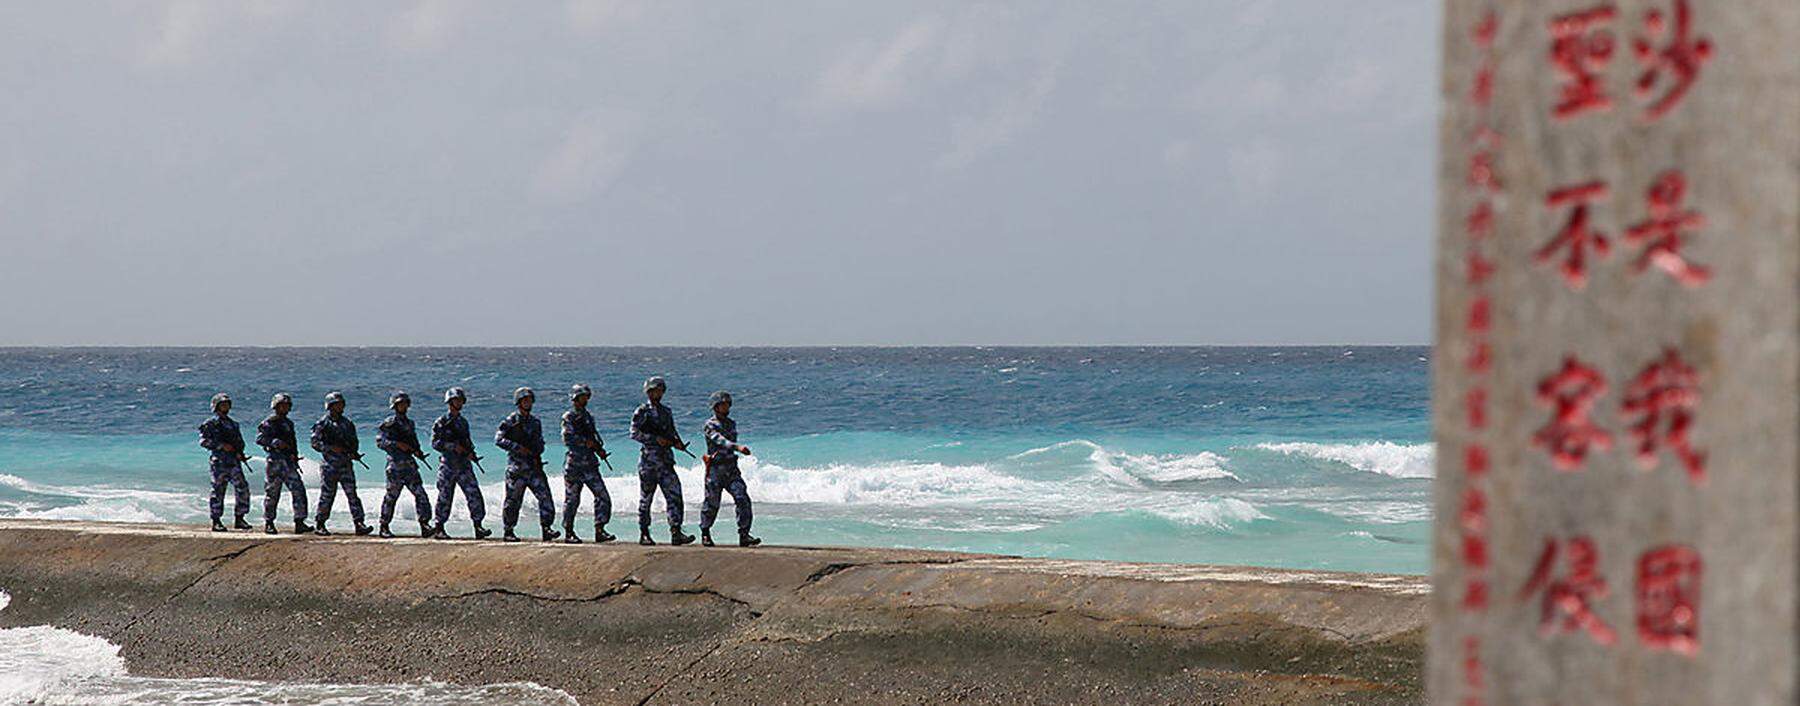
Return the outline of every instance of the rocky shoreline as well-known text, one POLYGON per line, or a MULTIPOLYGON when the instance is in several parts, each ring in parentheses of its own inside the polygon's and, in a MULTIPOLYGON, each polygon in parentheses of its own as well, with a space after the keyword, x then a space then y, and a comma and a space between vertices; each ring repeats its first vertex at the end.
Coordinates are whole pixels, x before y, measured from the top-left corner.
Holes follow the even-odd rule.
POLYGON ((728 700, 756 703, 938 703, 947 701, 1065 703, 1422 704, 1421 676, 1429 588, 1425 577, 1026 559, 917 550, 777 547, 758 549, 525 544, 213 533, 189 526, 0 520, 0 588, 13 596, 0 627, 47 624, 103 637, 118 645, 133 675, 375 683, 433 679, 465 685, 526 680, 565 690, 585 704, 704 703, 728 700))

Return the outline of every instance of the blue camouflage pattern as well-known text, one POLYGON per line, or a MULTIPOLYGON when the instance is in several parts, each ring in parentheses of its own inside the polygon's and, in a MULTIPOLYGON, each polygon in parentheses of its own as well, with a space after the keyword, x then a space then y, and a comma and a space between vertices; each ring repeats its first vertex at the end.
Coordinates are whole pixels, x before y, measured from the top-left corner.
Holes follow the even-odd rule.
POLYGON ((603 442, 596 428, 592 414, 586 410, 572 408, 563 414, 561 420, 561 436, 567 451, 565 461, 565 477, 564 526, 572 531, 580 506, 583 489, 589 490, 594 497, 595 527, 602 527, 610 522, 612 511, 611 498, 600 471, 600 459, 596 450, 590 445, 603 447, 603 442))
POLYGON ((433 516, 432 507, 423 485, 416 455, 420 448, 414 424, 406 415, 396 412, 378 425, 377 447, 387 453, 386 484, 381 508, 380 521, 385 528, 391 521, 402 490, 410 491, 414 499, 416 518, 428 522, 433 516))
POLYGON ((472 451, 474 447, 467 421, 460 413, 452 411, 441 416, 433 423, 431 447, 439 453, 439 473, 436 485, 438 494, 435 510, 435 522, 440 528, 448 520, 454 499, 454 491, 460 488, 468 507, 472 523, 479 526, 485 518, 485 505, 473 465, 472 451))
POLYGON ((556 510, 554 500, 549 488, 541 457, 545 446, 541 423, 536 417, 521 410, 513 412, 497 428, 494 444, 508 452, 503 511, 503 524, 510 529, 516 525, 525 490, 530 490, 536 499, 541 526, 554 525, 556 510))
POLYGON ((638 467, 640 486, 640 500, 638 510, 640 528, 647 529, 651 522, 651 509, 655 492, 661 488, 671 529, 679 528, 683 520, 684 510, 680 480, 676 473, 672 447, 664 447, 658 441, 659 437, 679 440, 672 414, 666 405, 646 400, 634 413, 630 425, 630 437, 642 445, 638 467))
POLYGON ((298 449, 294 425, 289 417, 271 414, 258 425, 256 444, 265 450, 267 461, 265 465, 265 522, 275 522, 283 488, 289 491, 295 520, 306 519, 309 515, 307 496, 300 474, 298 449))
POLYGON ((315 519, 318 526, 323 527, 332 511, 336 496, 340 490, 344 493, 354 524, 360 527, 365 524, 365 516, 361 502, 356 490, 356 480, 352 464, 360 446, 354 424, 345 416, 328 413, 314 423, 309 444, 323 456, 319 502, 315 519), (334 451, 332 447, 341 447, 347 451, 334 451))
POLYGON ((248 484, 244 476, 241 459, 244 443, 238 424, 225 414, 216 414, 198 426, 200 445, 210 451, 209 467, 211 484, 209 507, 211 519, 217 522, 223 515, 224 494, 228 485, 234 489, 235 517, 240 519, 248 515, 250 504, 248 484))
POLYGON ((753 516, 752 505, 738 463, 738 436, 735 421, 729 417, 721 418, 716 414, 704 424, 704 436, 707 445, 705 487, 700 527, 704 530, 710 530, 719 514, 722 494, 728 494, 733 498, 737 528, 740 534, 747 533, 751 527, 753 516))

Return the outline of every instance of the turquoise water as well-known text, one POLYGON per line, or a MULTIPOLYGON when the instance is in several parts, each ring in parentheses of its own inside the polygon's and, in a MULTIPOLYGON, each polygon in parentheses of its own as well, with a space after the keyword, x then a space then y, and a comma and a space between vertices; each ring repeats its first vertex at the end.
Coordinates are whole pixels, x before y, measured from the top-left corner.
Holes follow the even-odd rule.
MULTIPOLYGON (((342 389, 367 449, 391 391, 404 388, 418 399, 412 416, 423 429, 442 411, 441 390, 456 384, 471 392, 467 414, 478 442, 487 445, 518 384, 540 389, 540 415, 548 421, 560 414, 568 384, 585 381, 597 390, 592 407, 619 472, 607 474, 617 516, 609 529, 624 536, 636 521, 635 445, 624 434, 643 377, 658 373, 670 379, 668 402, 688 439, 698 438, 708 392, 732 390, 742 438, 757 454, 743 466, 757 511, 757 533, 772 543, 919 547, 1051 557, 1422 573, 1427 569, 1431 460, 1428 413, 1429 350, 1417 347, 1310 348, 294 349, 0 349, 0 516, 102 520, 204 522, 207 460, 194 432, 216 390, 233 394, 239 423, 252 429, 275 391, 293 392, 303 429, 322 412, 323 393, 342 389)), ((484 494, 497 524, 502 454, 488 445, 484 494)), ((381 494, 380 464, 357 474, 364 503, 373 514, 381 494)), ((691 465, 681 471, 691 518, 698 516, 700 473, 691 465)), ((261 522, 261 461, 252 463, 253 521, 261 522)), ((317 464, 304 463, 309 493, 316 499, 317 464)), ((468 533, 460 499, 451 530, 468 533)), ((399 528, 411 526, 410 500, 402 499, 399 528)))

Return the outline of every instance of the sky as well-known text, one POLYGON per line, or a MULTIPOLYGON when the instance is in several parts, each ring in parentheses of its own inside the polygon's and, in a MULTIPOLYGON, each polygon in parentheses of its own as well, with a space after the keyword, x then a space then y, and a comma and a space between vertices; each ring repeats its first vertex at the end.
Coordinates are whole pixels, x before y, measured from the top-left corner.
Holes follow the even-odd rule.
POLYGON ((1436 0, 1260 0, 929 2, 439 1, 255 0, 137 2, 0 3, 0 263, 0 345, 492 345, 1425 344, 1429 338, 1440 11, 1436 0))

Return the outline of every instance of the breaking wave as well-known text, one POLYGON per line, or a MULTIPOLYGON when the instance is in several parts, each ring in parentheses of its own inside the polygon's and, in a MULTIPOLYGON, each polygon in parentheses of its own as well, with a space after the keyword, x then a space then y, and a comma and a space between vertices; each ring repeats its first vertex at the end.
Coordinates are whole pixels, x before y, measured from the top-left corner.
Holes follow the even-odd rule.
POLYGON ((1396 478, 1428 479, 1434 477, 1434 443, 1400 444, 1383 441, 1351 444, 1325 444, 1305 442, 1268 443, 1258 444, 1256 448, 1288 455, 1308 457, 1340 463, 1360 471, 1379 474, 1396 478))

